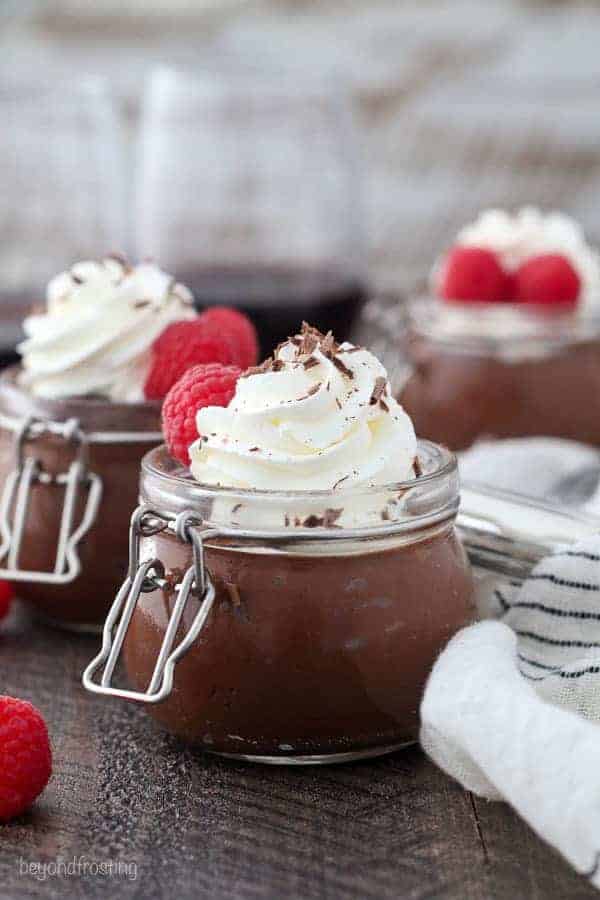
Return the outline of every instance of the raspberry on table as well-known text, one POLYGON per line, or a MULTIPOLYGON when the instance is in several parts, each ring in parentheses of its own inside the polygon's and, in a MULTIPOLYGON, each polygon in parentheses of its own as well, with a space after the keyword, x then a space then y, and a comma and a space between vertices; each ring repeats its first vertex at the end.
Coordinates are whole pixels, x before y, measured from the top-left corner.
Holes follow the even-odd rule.
POLYGON ((0 696, 0 822, 5 822, 25 812, 46 787, 52 772, 52 756, 46 724, 38 710, 29 702, 5 696, 0 696))
POLYGON ((154 343, 152 350, 152 364, 145 383, 144 392, 147 400, 162 400, 173 386, 190 367, 205 363, 234 364, 239 357, 239 350, 231 333, 218 333, 215 328, 206 328, 199 319, 176 322, 168 326, 154 343))
POLYGON ((0 580, 0 620, 6 617, 10 611, 14 595, 14 589, 12 584, 6 581, 0 580))
POLYGON ((218 333, 231 335, 239 353, 239 357, 233 361, 243 369, 256 365, 259 355, 258 339, 255 327, 247 316, 233 307, 214 306, 207 309, 199 316, 199 321, 206 326, 215 329, 218 333))
POLYGON ((512 300, 513 280, 510 274, 504 269, 495 253, 488 249, 471 246, 459 246, 450 249, 444 261, 439 290, 442 297, 448 300, 476 302, 499 302, 512 300))
POLYGON ((577 303, 581 288, 581 279, 568 259, 563 254, 542 254, 532 257, 525 261, 518 269, 516 275, 516 302, 537 304, 548 306, 559 306, 565 309, 573 308, 577 303))
POLYGON ((211 363, 195 366, 188 370, 171 389, 165 399, 162 410, 163 430, 168 449, 173 457, 188 467, 190 463, 188 448, 198 438, 196 415, 199 409, 208 406, 227 406, 235 393, 236 384, 242 370, 236 366, 225 366, 218 363, 211 363))

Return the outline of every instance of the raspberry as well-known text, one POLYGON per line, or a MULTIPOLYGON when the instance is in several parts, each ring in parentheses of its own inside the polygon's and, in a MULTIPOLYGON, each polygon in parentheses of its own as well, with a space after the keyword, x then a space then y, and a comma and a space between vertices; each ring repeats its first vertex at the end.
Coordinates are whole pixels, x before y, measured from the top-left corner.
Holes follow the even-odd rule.
POLYGON ((239 356, 234 362, 243 369, 257 364, 259 351, 256 329, 248 317, 239 311, 231 307, 222 307, 216 306, 208 309, 200 315, 199 321, 212 329, 216 329, 218 333, 231 335, 239 351, 239 356))
POLYGON ((213 328, 207 329, 199 319, 176 322, 166 328, 153 345, 151 369, 147 377, 144 389, 145 397, 150 400, 162 400, 173 386, 190 367, 200 364, 216 362, 227 365, 237 362, 239 351, 231 334, 219 333, 213 328))
POLYGON ((188 467, 190 463, 188 448, 199 437, 196 426, 196 415, 198 410, 206 406, 227 406, 235 393, 236 384, 242 370, 235 366, 224 366, 218 363, 195 366, 187 371, 179 381, 172 387, 164 401, 162 412, 163 422, 163 431, 168 448, 172 456, 188 467))
POLYGON ((516 298, 519 303, 532 303, 548 306, 560 306, 564 309, 572 308, 576 305, 581 287, 581 279, 567 258, 560 254, 542 254, 530 258, 520 266, 516 274, 516 298))
POLYGON ((0 695, 0 822, 5 822, 25 812, 44 789, 49 781, 52 770, 52 756, 46 724, 38 710, 28 702, 0 695))
POLYGON ((14 595, 13 585, 5 581, 0 581, 0 620, 6 617, 9 613, 14 595))
POLYGON ((512 299, 513 285, 511 276, 502 267, 496 255, 488 249, 468 246, 455 246, 448 253, 444 262, 440 288, 441 295, 448 300, 479 302, 495 302, 508 301, 512 299))

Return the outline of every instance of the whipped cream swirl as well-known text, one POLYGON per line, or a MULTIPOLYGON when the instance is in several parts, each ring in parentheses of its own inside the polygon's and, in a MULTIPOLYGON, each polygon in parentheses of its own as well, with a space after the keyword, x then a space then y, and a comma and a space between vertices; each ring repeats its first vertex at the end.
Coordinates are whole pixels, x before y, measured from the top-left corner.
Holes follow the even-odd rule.
POLYGON ((94 394, 123 402, 141 402, 144 398, 144 385, 150 364, 152 344, 165 328, 174 321, 193 317, 193 298, 190 291, 154 265, 146 263, 132 267, 119 257, 108 257, 101 261, 80 262, 51 280, 47 289, 47 307, 44 313, 29 316, 23 323, 26 339, 17 347, 22 357, 21 383, 37 396, 51 398, 94 394))
MULTIPOLYGON (((583 312, 591 312, 600 302, 600 256, 587 242, 582 228, 575 220, 560 212, 544 213, 535 207, 524 207, 514 214, 498 209, 483 211, 475 222, 464 227, 457 235, 456 244, 464 246, 475 246, 489 249, 498 254, 505 269, 512 272, 528 259, 539 254, 558 253, 566 257, 579 275, 581 286, 578 309, 583 312)), ((434 282, 439 276, 439 266, 433 272, 434 282)))
POLYGON ((412 478, 417 445, 412 421, 392 396, 386 370, 370 352, 349 343, 338 345, 333 339, 305 326, 302 335, 290 339, 278 348, 273 359, 239 379, 234 397, 227 408, 207 407, 199 411, 196 421, 201 438, 190 447, 191 471, 196 479, 207 484, 254 489, 302 491, 327 490, 344 492, 360 486, 385 485, 412 478))

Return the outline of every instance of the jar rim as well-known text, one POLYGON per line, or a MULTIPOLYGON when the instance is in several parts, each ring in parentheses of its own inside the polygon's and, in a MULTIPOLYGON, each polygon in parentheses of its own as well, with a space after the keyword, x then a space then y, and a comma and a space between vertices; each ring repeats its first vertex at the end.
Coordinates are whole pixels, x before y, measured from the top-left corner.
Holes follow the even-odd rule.
POLYGON ((291 491, 222 487, 198 483, 188 470, 174 460, 163 445, 147 453, 141 462, 141 503, 159 516, 173 521, 180 513, 194 513, 203 526, 217 529, 221 534, 282 539, 365 537, 416 531, 455 518, 459 501, 459 483, 457 461, 451 451, 430 441, 419 440, 418 457, 424 473, 409 480, 381 485, 369 485, 355 489, 350 487, 345 490, 291 491))
POLYGON ((162 444, 146 453, 141 462, 142 473, 166 481, 175 481, 183 486, 194 487, 213 495, 237 496, 242 495, 258 498, 265 497, 295 499, 304 499, 308 497, 323 498, 334 496, 339 498, 353 496, 370 495, 385 492, 401 492, 413 487, 416 483, 425 484, 444 478, 456 472, 458 467, 456 457, 447 447, 425 439, 419 439, 417 457, 421 449, 438 462, 433 470, 403 481, 363 486, 359 489, 350 489, 335 491, 331 489, 309 490, 287 490, 249 489, 205 484, 194 479, 187 469, 173 460, 174 470, 169 472, 163 471, 158 462, 166 453, 166 445, 162 444))
POLYGON ((430 294, 416 296, 408 301, 406 315, 408 330, 441 345, 482 351, 489 354, 508 349, 512 355, 531 348, 543 348, 554 349, 568 345, 597 339, 600 335, 600 314, 593 314, 582 311, 552 311, 532 305, 502 303, 446 301, 430 294))
POLYGON ((77 419, 89 443, 106 443, 135 442, 158 444, 162 439, 160 428, 160 403, 151 400, 138 403, 115 402, 105 397, 84 395, 55 398, 40 397, 32 393, 19 383, 18 377, 23 368, 18 363, 0 372, 0 426, 16 433, 22 428, 25 421, 32 418, 52 422, 63 423, 70 419, 77 419))

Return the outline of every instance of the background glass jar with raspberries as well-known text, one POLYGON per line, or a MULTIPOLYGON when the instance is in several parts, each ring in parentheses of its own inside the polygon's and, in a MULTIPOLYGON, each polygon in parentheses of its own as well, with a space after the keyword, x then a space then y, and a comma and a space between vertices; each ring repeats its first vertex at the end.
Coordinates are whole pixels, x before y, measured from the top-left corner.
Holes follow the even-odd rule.
POLYGON ((563 215, 526 208, 512 215, 495 209, 482 214, 477 221, 460 232, 455 243, 435 265, 430 280, 430 295, 409 303, 407 328, 401 340, 410 364, 410 374, 399 393, 399 399, 413 419, 418 434, 461 450, 479 439, 546 435, 600 444, 600 264, 597 252, 587 243, 577 224, 563 215))

